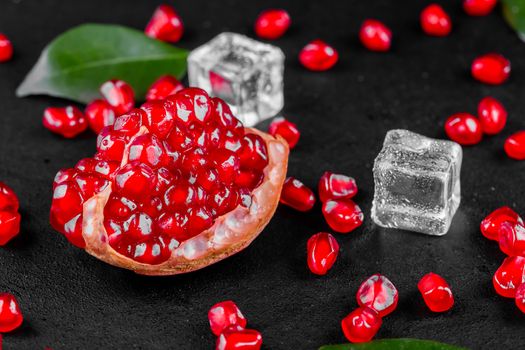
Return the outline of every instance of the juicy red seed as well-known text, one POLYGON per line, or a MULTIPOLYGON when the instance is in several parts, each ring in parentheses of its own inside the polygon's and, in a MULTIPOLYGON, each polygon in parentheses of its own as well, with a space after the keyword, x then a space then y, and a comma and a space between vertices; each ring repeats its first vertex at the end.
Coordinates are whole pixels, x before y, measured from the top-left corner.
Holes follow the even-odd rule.
POLYGON ((83 218, 82 214, 78 214, 69 221, 64 225, 64 231, 63 233, 67 240, 71 243, 79 248, 84 249, 86 245, 82 234, 82 230, 83 218))
POLYGON ((320 179, 318 186, 319 196, 322 203, 330 199, 351 199, 357 194, 358 190, 356 182, 353 178, 345 175, 332 173, 330 172, 325 172, 320 179))
MULTIPOLYGON (((71 168, 67 168, 69 169, 63 169, 59 170, 55 176, 53 184, 53 190, 60 184, 74 179, 78 173, 77 169, 71 168)), ((2 207, 0 203, 0 208, 2 207)), ((1 194, 0 197, 1 198, 1 194)))
POLYGON ((9 61, 12 58, 13 54, 13 47, 11 42, 6 35, 0 33, 0 63, 9 61))
POLYGON ((180 176, 178 172, 174 173, 170 172, 167 168, 162 167, 157 170, 157 174, 156 175, 157 177, 155 189, 154 193, 157 195, 165 192, 166 189, 173 184, 176 179, 180 176))
POLYGON ((138 161, 147 165, 153 168, 157 168, 167 164, 167 156, 163 145, 159 139, 154 134, 148 133, 137 137, 130 143, 129 150, 128 159, 130 162, 134 161, 138 161))
POLYGON ((187 234, 188 217, 186 213, 180 212, 174 212, 172 213, 164 213, 157 218, 156 222, 156 226, 160 231, 160 232, 181 242, 191 237, 187 234))
POLYGON ((134 97, 134 92, 131 86, 125 82, 121 80, 110 80, 101 85, 100 90, 102 95, 110 105, 114 108, 117 115, 121 115, 129 112, 133 109, 135 102, 134 97))
POLYGON ((185 88, 184 87, 181 82, 177 80, 174 76, 168 75, 162 76, 151 85, 147 92, 146 97, 147 101, 159 100, 163 100, 167 97, 175 94, 185 88))
POLYGON ((211 307, 208 313, 208 318, 211 330, 214 335, 219 336, 224 330, 230 326, 235 325, 244 328, 246 327, 247 322, 245 318, 237 306, 234 302, 229 300, 227 301, 219 302, 211 307))
POLYGON ((212 98, 213 109, 220 124, 220 125, 225 127, 236 135, 239 136, 243 135, 244 131, 242 123, 238 119, 234 117, 228 104, 221 99, 216 97, 212 98))
POLYGON ((113 175, 118 168, 120 167, 120 163, 113 161, 98 160, 94 167, 93 172, 99 176, 109 180, 113 178, 113 175))
POLYGON ((313 191, 307 187, 300 181, 292 177, 288 177, 284 182, 282 190, 280 199, 280 203, 291 207, 296 210, 301 211, 308 211, 312 209, 315 203, 315 197, 313 191))
POLYGON ((369 307, 364 306, 356 309, 349 314, 342 320, 341 325, 345 337, 352 343, 361 343, 370 341, 375 336, 382 324, 382 320, 378 313, 369 307))
POLYGON ((330 233, 321 232, 310 237, 307 243, 307 264, 311 272, 317 275, 324 275, 331 269, 337 258, 339 251, 339 246, 335 238, 330 233))
POLYGON ((504 83, 509 78, 511 70, 511 66, 510 61, 500 54, 494 53, 490 53, 478 57, 472 62, 471 71, 472 76, 477 80, 486 84, 497 85, 504 83))
POLYGON ((259 350, 262 345, 262 338, 261 334, 257 330, 249 329, 244 329, 238 326, 230 326, 221 333, 216 342, 216 350, 239 350, 243 349, 248 350, 259 350))
POLYGON ((234 153, 230 151, 226 150, 219 150, 212 153, 210 156, 221 180, 226 183, 232 183, 234 179, 238 176, 240 168, 240 164, 238 156, 234 153))
POLYGON ((156 175, 150 167, 142 163, 135 162, 127 164, 118 170, 115 175, 114 182, 115 190, 121 194, 132 199, 142 199, 148 196, 155 186, 156 175))
POLYGON ((21 218, 19 213, 15 211, 0 211, 0 246, 3 246, 18 234, 20 230, 20 222, 21 218))
POLYGON ((137 241, 142 241, 148 238, 152 233, 153 227, 152 229, 153 222, 150 216, 142 212, 133 214, 123 223, 123 228, 125 233, 128 238, 131 238, 137 241))
POLYGON ((266 145, 263 139, 259 135, 251 134, 251 133, 245 135, 242 141, 242 147, 239 153, 240 160, 242 168, 246 168, 258 170, 263 170, 267 166, 269 161, 268 156, 266 145))
POLYGON ((240 200, 239 195, 234 189, 229 188, 225 186, 223 186, 208 197, 208 204, 215 212, 216 216, 220 216, 225 214, 229 212, 234 209, 238 205, 240 200))
POLYGON ((200 171, 196 176, 196 183, 200 186, 206 191, 210 191, 217 187, 217 186, 219 182, 219 175, 217 169, 208 168, 200 171))
POLYGON ((109 181, 103 178, 94 175, 82 173, 77 175, 73 181, 76 183, 82 194, 85 199, 91 198, 92 196, 101 192, 109 186, 109 181))
POLYGON ((422 296, 425 303, 432 312, 444 312, 450 310, 454 303, 453 295, 449 285, 442 277, 434 273, 430 272, 421 278, 421 279, 418 283, 418 288, 422 296))
POLYGON ((472 145, 476 144, 480 142, 482 138, 482 130, 480 122, 477 118, 472 115, 468 113, 458 113, 451 116, 446 120, 445 125, 445 131, 448 137, 452 140, 462 145, 472 145))
POLYGON ((290 15, 285 10, 281 9, 270 9, 262 12, 260 14, 256 20, 255 25, 255 32, 259 37, 264 39, 273 40, 283 36, 288 29, 291 23, 290 15))
POLYGON ((50 107, 45 109, 43 117, 43 125, 49 130, 54 133, 61 135, 66 138, 72 138, 83 132, 87 129, 88 124, 82 112, 77 107, 71 106, 61 108, 57 107, 50 107))
MULTIPOLYGON (((175 101, 186 101, 180 105, 180 107, 189 105, 190 107, 188 111, 189 113, 188 117, 190 122, 197 122, 202 124, 206 124, 212 116, 212 112, 214 108, 213 103, 207 93, 202 89, 193 87, 191 88, 186 88, 176 95, 173 96, 175 101)), ((181 117, 181 113, 183 113, 183 109, 177 111, 177 116, 181 117)))
POLYGON ((98 134, 104 127, 113 125, 115 121, 115 112, 112 106, 108 102, 104 100, 99 99, 95 100, 88 104, 85 110, 85 115, 88 122, 89 126, 94 132, 98 134))
POLYGON ((239 174, 234 181, 236 185, 242 188, 246 188, 251 190, 259 186, 262 182, 264 178, 264 174, 259 171, 241 170, 239 174))
POLYGON ((118 132, 123 135, 130 136, 135 135, 139 130, 142 125, 147 122, 147 116, 145 112, 141 109, 132 109, 129 113, 119 116, 115 121, 113 128, 113 130, 118 132))
POLYGON ((92 158, 84 158, 77 162, 76 166, 75 164, 75 169, 79 171, 77 172, 89 173, 93 172, 98 161, 92 158))
POLYGON ((196 206, 188 209, 187 214, 188 212, 188 220, 189 220, 187 228, 187 234, 191 237, 201 233, 209 228, 213 225, 213 217, 211 213, 204 207, 196 206))
POLYGON ((485 16, 489 14, 493 10, 497 3, 497 0, 463 0, 463 8, 466 13, 471 16, 485 16))
POLYGON ((398 301, 398 291, 391 281, 385 276, 378 274, 374 274, 361 284, 356 295, 357 301, 360 306, 367 306, 378 312, 379 316, 382 317, 386 316, 396 309, 398 301))
POLYGON ((507 119, 507 112, 504 107, 499 101, 494 98, 490 97, 484 97, 478 105, 478 115, 481 125, 482 130, 486 134, 493 135, 498 133, 502 131, 505 126, 507 119))
POLYGON ((299 54, 299 60, 302 65, 306 68, 312 71, 325 71, 333 67, 337 63, 338 59, 338 52, 332 47, 327 44, 321 40, 318 39, 311 42, 304 47, 299 54))
POLYGON ((509 256, 513 256, 517 255, 521 256, 525 256, 525 228, 522 223, 503 222, 500 227, 499 232, 499 244, 500 250, 509 256))
POLYGON ((118 132, 111 131, 110 127, 105 127, 100 133, 97 138, 97 148, 98 152, 97 156, 105 160, 116 161, 120 161, 122 158, 126 144, 126 137, 118 132))
POLYGON ((516 291, 515 300, 516 305, 519 309, 521 312, 525 313, 525 283, 522 283, 517 289, 516 291))
POLYGON ((159 138, 165 138, 168 134, 172 128, 175 122, 174 118, 171 112, 168 107, 166 102, 162 101, 150 101, 142 105, 141 108, 145 113, 152 132, 156 134, 159 138))
POLYGON ((164 237, 153 237, 147 240, 138 242, 125 237, 125 234, 121 234, 120 237, 116 237, 115 241, 110 240, 110 244, 118 251, 122 254, 129 257, 138 262, 151 265, 160 264, 168 260, 171 255, 171 252, 164 237))
POLYGON ((0 211, 18 211, 19 207, 19 201, 17 196, 13 190, 9 186, 2 182, 0 182, 0 211))
POLYGON ((451 32, 452 26, 451 21, 449 16, 440 5, 435 4, 431 4, 424 9, 421 13, 420 18, 421 27, 425 33, 431 36, 447 36, 451 32))
POLYGON ((145 34, 150 37, 163 41, 175 43, 179 41, 183 35, 184 29, 182 20, 172 7, 168 5, 160 5, 155 11, 152 17, 145 28, 145 34))
POLYGON ((77 215, 82 212, 82 205, 84 200, 76 183, 72 181, 67 181, 57 186, 54 190, 50 216, 50 222, 54 229, 64 234, 64 225, 77 215))
POLYGON ((349 199, 344 199, 340 200, 329 200, 324 203, 322 207, 322 211, 325 219, 330 227, 335 231, 341 233, 347 233, 352 231, 361 225, 364 219, 364 216, 359 206, 349 199))
POLYGON ((507 138, 504 145, 504 149, 508 157, 517 160, 525 160, 525 131, 520 131, 513 134, 507 138))
POLYGON ((487 238, 491 240, 499 240, 499 231, 503 223, 508 222, 512 224, 523 224, 523 221, 519 215, 509 207, 504 206, 493 211, 482 221, 480 225, 480 229, 483 235, 487 238))
POLYGON ((516 288, 525 282, 525 257, 518 256, 506 257, 503 262, 493 276, 493 285, 497 293, 503 297, 514 298, 516 293, 516 288))
POLYGON ((137 209, 137 204, 131 200, 125 197, 119 196, 113 193, 108 200, 105 206, 104 211, 104 215, 113 219, 122 220, 130 217, 133 212, 137 209))
POLYGON ((183 181, 178 181, 174 186, 170 186, 165 192, 163 200, 167 208, 182 208, 187 206, 197 200, 197 189, 192 185, 187 182, 183 181))
POLYGON ((278 135, 282 137, 286 140, 288 144, 290 149, 294 148, 298 142, 300 137, 300 133, 295 124, 289 121, 284 118, 280 117, 273 120, 269 126, 269 130, 268 131, 271 135, 275 137, 278 135))
POLYGON ((368 19, 363 22, 360 29, 359 37, 362 44, 368 49, 372 51, 384 52, 390 49, 392 37, 392 33, 390 29, 380 21, 372 19, 368 19))
POLYGON ((8 293, 0 293, 0 332, 5 333, 13 331, 21 325, 23 321, 23 317, 18 303, 16 299, 12 294, 8 293))

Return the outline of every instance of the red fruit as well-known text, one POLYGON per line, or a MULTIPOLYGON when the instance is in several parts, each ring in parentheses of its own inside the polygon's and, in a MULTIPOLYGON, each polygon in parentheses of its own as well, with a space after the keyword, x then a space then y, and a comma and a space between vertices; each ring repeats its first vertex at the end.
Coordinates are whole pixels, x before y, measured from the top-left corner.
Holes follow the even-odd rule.
POLYGON ((8 211, 0 211, 0 246, 4 245, 19 233, 20 227, 20 215, 18 212, 8 211))
POLYGON ((224 301, 216 304, 211 307, 208 313, 208 318, 210 325, 211 330, 214 335, 218 336, 227 328, 231 326, 238 326, 244 329, 247 323, 246 319, 233 301, 224 301))
POLYGON ((517 256, 512 256, 504 259, 504 261, 495 273, 493 277, 493 285, 497 293, 503 297, 514 298, 516 294, 516 288, 525 282, 525 257, 517 256))
POLYGON ((147 92, 146 97, 147 101, 159 100, 163 100, 167 97, 175 94, 185 88, 184 87, 181 82, 177 80, 174 76, 168 75, 162 76, 151 85, 147 92))
POLYGON ((398 291, 391 281, 385 276, 378 274, 374 274, 361 284, 356 295, 357 301, 360 306, 367 306, 378 312, 379 316, 382 317, 386 316, 396 309, 398 301, 398 291))
POLYGON ((479 143, 482 138, 482 130, 480 122, 476 117, 468 113, 458 113, 450 116, 445 123, 445 132, 450 139, 462 145, 473 145, 479 143))
POLYGON ((130 112, 133 108, 135 103, 134 96, 134 92, 131 86, 125 82, 121 80, 110 80, 101 85, 100 90, 101 94, 106 100, 114 109, 118 116, 130 112))
POLYGON ((515 301, 516 305, 519 309, 521 312, 525 313, 525 283, 522 283, 516 290, 515 301))
POLYGON ((160 5, 155 11, 152 17, 145 28, 145 34, 150 37, 156 39, 168 42, 175 43, 181 39, 184 31, 183 23, 181 19, 174 9, 174 8, 168 5, 160 5))
POLYGON ((108 102, 104 100, 99 99, 93 101, 86 106, 85 113, 89 126, 94 132, 98 134, 104 127, 109 126, 114 124, 115 118, 115 112, 112 106, 108 102))
POLYGON ((483 235, 487 238, 491 240, 499 240, 499 231, 503 223, 508 222, 512 224, 523 224, 523 221, 519 215, 509 207, 504 206, 493 211, 482 221, 480 225, 480 229, 483 235))
POLYGON ((497 3, 497 0, 463 0, 463 8, 466 13, 471 16, 485 16, 489 14, 493 10, 497 3))
POLYGON ((285 205, 289 206, 296 210, 305 212, 311 210, 315 203, 315 197, 313 191, 306 187, 302 182, 298 180, 293 177, 288 177, 284 183, 281 194, 280 202, 285 205))
POLYGON ((444 312, 450 310, 455 302, 449 285, 442 277, 434 273, 430 272, 421 278, 421 279, 418 283, 418 288, 426 304, 431 311, 436 312, 444 312))
POLYGON ((349 314, 342 320, 341 324, 344 335, 351 343, 361 343, 370 341, 375 336, 382 324, 382 320, 378 313, 369 307, 364 306, 356 309, 349 314))
POLYGON ((244 329, 234 326, 230 326, 221 333, 217 339, 216 346, 216 350, 259 350, 262 344, 262 337, 259 331, 248 329, 244 329))
POLYGON ((522 223, 503 222, 500 227, 499 232, 499 244, 500 250, 509 256, 513 256, 517 255, 521 256, 525 256, 525 228, 522 223))
POLYGON ((495 85, 501 84, 507 80, 510 75, 511 69, 510 61, 500 54, 494 53, 490 53, 478 57, 472 62, 471 71, 472 76, 477 80, 486 84, 495 85))
POLYGON ((8 37, 1 33, 0 34, 0 63, 9 61, 12 58, 13 54, 13 47, 11 42, 8 38, 8 37))
POLYGON ((307 243, 307 263, 311 272, 317 275, 324 275, 331 269, 337 258, 339 250, 339 246, 335 238, 330 233, 321 232, 311 236, 307 243))
POLYGON ((384 52, 389 50, 391 45, 392 33, 390 29, 380 21, 372 19, 366 19, 361 26, 359 34, 359 38, 362 44, 368 49, 372 51, 384 52))
POLYGON ((274 119, 269 126, 269 133, 273 136, 279 135, 285 139, 288 143, 290 149, 294 148, 298 142, 300 137, 300 133, 295 124, 289 121, 282 117, 274 119))
POLYGON ((0 182, 0 211, 18 211, 19 207, 19 202, 18 198, 13 190, 3 182, 0 182))
POLYGON ((288 29, 291 23, 290 15, 284 10, 280 9, 269 9, 261 12, 257 19, 255 23, 255 32, 259 37, 264 39, 273 40, 283 36, 288 29))
POLYGON ((504 149, 508 157, 517 160, 521 160, 525 159, 525 131, 520 131, 513 134, 507 138, 504 145, 504 149))
POLYGON ((349 199, 343 199, 339 200, 329 200, 323 203, 322 210, 325 219, 330 227, 335 231, 341 233, 349 233, 361 225, 364 219, 364 216, 359 206, 349 199))
POLYGON ((77 107, 71 106, 61 108, 55 107, 50 107, 45 109, 43 117, 43 124, 48 130, 61 135, 66 138, 73 138, 87 129, 88 124, 82 112, 77 107))
POLYGON ((451 21, 449 16, 440 5, 436 4, 430 4, 421 12, 420 19, 421 27, 425 33, 431 36, 436 36, 441 37, 450 34, 452 27, 451 21))
POLYGON ((478 105, 478 115, 481 125, 482 129, 485 134, 492 135, 496 134, 502 131, 506 123, 507 117, 507 112, 502 104, 497 100, 491 97, 484 97, 478 105))
POLYGON ((312 71, 325 71, 333 67, 337 63, 338 59, 338 53, 335 49, 324 42, 324 41, 318 39, 311 42, 304 47, 301 51, 299 55, 299 60, 302 65, 306 68, 312 71))
POLYGON ((0 293, 0 333, 5 333, 13 331, 21 325, 23 321, 23 317, 16 299, 12 294, 8 293, 0 293))
POLYGON ((330 199, 351 199, 357 194, 358 190, 355 180, 351 177, 345 175, 332 173, 327 171, 321 176, 318 186, 319 196, 322 203, 330 199))

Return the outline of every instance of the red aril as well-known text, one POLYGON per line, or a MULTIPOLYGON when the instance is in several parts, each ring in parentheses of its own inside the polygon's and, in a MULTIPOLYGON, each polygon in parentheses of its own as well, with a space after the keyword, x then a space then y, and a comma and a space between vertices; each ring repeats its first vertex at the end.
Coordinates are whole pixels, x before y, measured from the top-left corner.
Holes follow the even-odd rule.
POLYGON ((421 279, 418 283, 418 288, 422 296, 425 303, 432 312, 444 312, 450 310, 454 303, 453 295, 449 285, 443 277, 431 272, 421 278, 421 279))
POLYGON ((329 200, 323 203, 322 210, 325 219, 329 226, 335 231, 341 233, 348 233, 354 230, 361 225, 364 219, 364 216, 359 206, 349 199, 342 199, 340 200, 329 200))
POLYGON ((508 222, 512 224, 523 224, 523 221, 519 215, 509 207, 504 206, 497 209, 492 212, 482 221, 480 225, 480 229, 483 235, 490 240, 494 240, 498 241, 499 237, 499 231, 503 223, 508 222))
POLYGON ((366 306, 376 311, 380 317, 386 316, 396 309, 398 301, 398 291, 391 281, 385 276, 378 274, 374 274, 361 284, 356 295, 357 301, 360 306, 366 306))
POLYGON ((16 299, 12 294, 8 293, 0 293, 0 333, 5 333, 10 332, 16 329, 21 325, 23 321, 23 317, 16 299))
POLYGON ((517 256, 506 257, 498 270, 494 273, 493 280, 493 285, 498 295, 509 298, 514 298, 516 294, 516 288, 525 282, 525 257, 517 256))
POLYGON ((170 96, 175 94, 184 88, 181 82, 177 80, 174 76, 168 75, 162 76, 151 85, 146 94, 146 100, 149 101, 158 100, 162 100, 170 96))
POLYGON ((311 42, 304 47, 301 51, 299 55, 299 60, 302 65, 306 68, 312 71, 325 71, 333 67, 337 63, 338 59, 338 52, 334 48, 330 46, 322 40, 317 39, 311 42))
POLYGON ((129 112, 133 109, 135 102, 134 98, 135 98, 133 89, 129 84, 121 80, 110 80, 101 85, 100 90, 101 94, 109 104, 113 107, 115 111, 118 116, 129 112))
POLYGON ((0 246, 4 245, 19 233, 20 229, 20 220, 21 218, 19 213, 15 211, 0 211, 0 246))
POLYGON ((112 106, 106 101, 101 99, 97 99, 88 104, 85 110, 85 115, 89 126, 94 132, 98 134, 104 127, 109 126, 114 124, 115 118, 115 112, 112 106))
POLYGON ((389 50, 391 45, 392 35, 391 30, 385 25, 381 22, 377 20, 371 19, 366 19, 363 23, 360 28, 359 37, 362 44, 368 49, 372 51, 384 52, 389 50))
POLYGON ((255 25, 255 32, 259 37, 264 39, 273 40, 283 36, 288 29, 291 23, 291 20, 289 15, 285 10, 281 9, 270 9, 262 12, 260 14, 256 20, 255 25))
POLYGON ((431 36, 436 36, 441 37, 450 34, 452 27, 451 21, 449 16, 440 5, 436 4, 430 4, 421 12, 420 19, 421 27, 425 33, 431 36))
POLYGON ((376 311, 368 307, 364 306, 365 307, 359 307, 349 314, 342 320, 341 325, 345 337, 352 343, 361 343, 370 341, 375 336, 382 324, 382 319, 376 311))
POLYGON ((445 123, 445 132, 450 139, 462 145, 473 145, 479 143, 482 138, 482 130, 481 125, 478 119, 469 113, 457 113, 448 118, 445 123))
POLYGON ((525 159, 525 131, 520 131, 513 134, 507 138, 504 145, 504 149, 507 156, 513 159, 517 160, 521 160, 525 159))
POLYGON ((0 34, 0 63, 9 61, 12 58, 13 54, 13 47, 11 42, 7 36, 1 33, 0 34))
POLYGON ((178 42, 182 37, 184 30, 183 22, 172 6, 164 5, 166 4, 158 6, 145 29, 145 34, 150 37, 163 41, 174 43, 178 42))
POLYGON ((325 202, 330 199, 351 199, 357 194, 358 190, 355 180, 351 177, 341 174, 337 174, 326 171, 321 177, 318 185, 318 189, 319 195, 321 202, 325 202))
POLYGON ((497 0, 463 0, 463 8, 466 13, 471 16, 485 16, 489 14, 493 10, 497 3, 497 0))
POLYGON ((335 238, 330 233, 321 232, 310 237, 307 243, 307 264, 311 272, 317 275, 324 275, 331 269, 337 258, 339 250, 339 246, 335 238))
POLYGON ((233 301, 224 301, 216 304, 211 307, 208 313, 208 318, 210 325, 211 330, 214 335, 218 336, 227 328, 231 326, 237 326, 243 329, 246 327, 247 322, 245 318, 237 306, 233 301))
POLYGON ((525 228, 522 223, 513 223, 506 221, 501 224, 499 231, 499 244, 500 250, 504 253, 509 256, 525 256, 525 228))
POLYGON ((276 118, 270 123, 268 132, 273 136, 279 135, 285 139, 288 143, 290 149, 294 148, 298 142, 300 137, 300 133, 295 124, 289 121, 282 117, 278 117, 280 118, 276 118))
POLYGON ((307 187, 300 181, 293 177, 288 177, 284 183, 281 194, 280 202, 285 205, 289 206, 296 210, 305 212, 311 210, 315 203, 315 197, 313 191, 307 187))
POLYGON ((19 207, 19 201, 17 196, 13 190, 6 184, 0 181, 0 210, 5 211, 18 211, 19 207))
POLYGON ((510 61, 500 54, 496 53, 490 53, 478 57, 472 62, 471 71, 472 76, 477 80, 483 83, 493 85, 499 85, 505 82, 510 77, 511 67, 510 61))
POLYGON ((66 138, 72 138, 85 131, 88 125, 83 113, 76 107, 71 106, 61 108, 55 107, 50 107, 45 109, 43 117, 43 125, 49 130, 66 138))
POLYGON ((515 301, 516 305, 521 312, 524 313, 525 313, 525 283, 522 283, 516 290, 515 301))
POLYGON ((221 333, 217 339, 216 344, 216 350, 260 350, 262 343, 262 338, 261 334, 257 330, 249 329, 243 329, 236 326, 230 326, 221 333))
POLYGON ((494 98, 490 97, 485 97, 479 102, 478 107, 478 115, 481 125, 481 127, 484 133, 489 135, 493 135, 497 134, 502 131, 505 126, 507 119, 507 112, 504 107, 499 101, 494 98))

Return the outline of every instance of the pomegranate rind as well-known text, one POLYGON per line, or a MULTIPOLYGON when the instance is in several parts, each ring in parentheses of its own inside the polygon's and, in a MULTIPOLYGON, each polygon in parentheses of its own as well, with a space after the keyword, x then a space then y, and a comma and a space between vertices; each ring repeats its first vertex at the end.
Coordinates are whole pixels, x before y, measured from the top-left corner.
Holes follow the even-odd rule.
MULTIPOLYGON (((85 250, 93 256, 111 265, 131 270, 138 274, 149 275, 174 275, 198 270, 228 257, 244 249, 261 233, 273 216, 278 205, 282 187, 286 177, 289 149, 286 141, 280 136, 275 137, 255 129, 245 128, 246 132, 260 135, 267 144, 269 162, 264 171, 264 182, 252 191, 252 202, 248 208, 239 206, 232 211, 216 219, 214 226, 183 242, 173 250, 170 258, 161 264, 151 265, 137 262, 119 253, 110 246, 107 233, 104 227, 104 207, 111 193, 111 186, 88 200, 83 204, 83 227, 82 234, 86 244, 85 250)), ((141 129, 140 135, 146 131, 141 129)))

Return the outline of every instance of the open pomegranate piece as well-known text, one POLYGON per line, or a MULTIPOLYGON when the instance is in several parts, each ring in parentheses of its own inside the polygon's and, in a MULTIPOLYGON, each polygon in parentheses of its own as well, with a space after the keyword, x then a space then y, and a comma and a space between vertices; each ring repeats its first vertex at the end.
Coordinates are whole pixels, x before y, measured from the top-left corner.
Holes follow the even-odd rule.
POLYGON ((98 137, 95 157, 81 160, 74 168, 60 170, 55 179, 50 221, 55 229, 65 235, 70 242, 107 263, 148 275, 169 275, 193 271, 202 268, 242 250, 261 232, 271 218, 278 204, 282 186, 285 179, 289 149, 285 140, 244 126, 232 114, 226 103, 217 98, 210 98, 202 89, 188 88, 161 101, 151 101, 117 118, 113 126, 104 127, 98 137))

